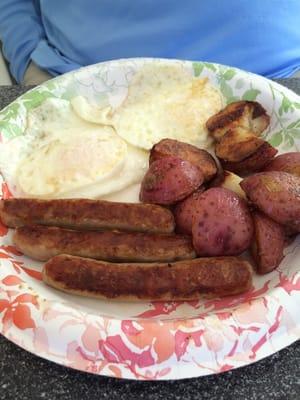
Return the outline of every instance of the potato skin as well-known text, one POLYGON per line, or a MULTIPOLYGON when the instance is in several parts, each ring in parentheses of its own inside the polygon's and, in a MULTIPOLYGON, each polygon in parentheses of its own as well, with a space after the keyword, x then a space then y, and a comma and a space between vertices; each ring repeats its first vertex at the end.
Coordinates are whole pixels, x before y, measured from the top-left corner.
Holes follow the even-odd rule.
POLYGON ((238 162, 232 162, 221 160, 221 164, 224 169, 235 173, 239 175, 245 175, 261 171, 270 163, 276 154, 277 154, 278 150, 273 147, 267 142, 266 142, 257 149, 255 153, 244 159, 238 162))
POLYGON ((141 184, 140 199, 142 202, 159 204, 164 205, 171 205, 183 199, 188 196, 198 188, 203 182, 204 178, 202 172, 194 165, 187 161, 174 157, 167 157, 153 162, 150 166, 141 184))
POLYGON ((267 171, 281 171, 286 172, 299 177, 300 179, 300 152, 289 152, 291 153, 286 153, 278 156, 271 161, 266 167, 264 170, 267 171))
POLYGON ((217 167, 216 163, 214 159, 206 150, 200 149, 192 145, 172 139, 163 139, 152 147, 150 154, 149 164, 151 165, 154 161, 167 157, 171 156, 180 158, 187 161, 196 166, 200 169, 204 176, 204 181, 209 181, 216 175, 217 171, 217 167))
POLYGON ((272 219, 280 224, 289 226, 291 228, 296 232, 300 232, 300 178, 284 172, 276 171, 268 171, 255 174, 244 179, 240 185, 253 204, 272 219))
POLYGON ((192 223, 193 217, 197 208, 197 203, 199 198, 201 194, 205 190, 204 187, 200 187, 197 191, 193 193, 175 206, 173 212, 175 220, 176 228, 176 232, 185 234, 192 235, 192 223))
POLYGON ((256 263, 256 269, 259 274, 264 274, 270 272, 278 267, 284 256, 285 236, 283 227, 259 211, 252 212, 255 233, 253 242, 251 248, 251 252, 256 263))
POLYGON ((193 220, 192 228, 193 244, 198 256, 210 256, 239 255, 250 246, 253 234, 253 222, 245 201, 232 191, 224 188, 212 188, 202 193, 197 202, 197 208, 193 220))

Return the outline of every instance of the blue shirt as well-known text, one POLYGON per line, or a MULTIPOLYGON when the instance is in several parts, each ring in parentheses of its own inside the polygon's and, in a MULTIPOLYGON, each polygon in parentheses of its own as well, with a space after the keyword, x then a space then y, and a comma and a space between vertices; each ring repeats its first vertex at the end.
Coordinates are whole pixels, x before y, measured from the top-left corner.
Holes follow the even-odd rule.
POLYGON ((112 59, 135 57, 159 57, 211 61, 238 67, 270 77, 287 77, 300 68, 300 0, 122 0, 0 0, 0 37, 3 43, 4 53, 10 64, 11 72, 20 82, 28 65, 31 60, 54 76, 89 64, 112 59))

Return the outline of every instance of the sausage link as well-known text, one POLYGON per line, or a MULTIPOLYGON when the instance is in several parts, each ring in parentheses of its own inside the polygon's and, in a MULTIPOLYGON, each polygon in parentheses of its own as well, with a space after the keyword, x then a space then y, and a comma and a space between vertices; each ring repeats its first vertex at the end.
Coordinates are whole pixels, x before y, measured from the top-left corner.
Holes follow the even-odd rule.
POLYGON ((0 218, 5 225, 12 228, 24 225, 35 224, 64 227, 76 229, 86 229, 95 230, 116 229, 130 231, 135 231, 159 233, 170 233, 174 231, 175 225, 172 213, 167 209, 157 205, 148 204, 111 202, 102 200, 74 199, 62 199, 48 200, 16 198, 12 199, 1 200, 0 205, 0 218))
POLYGON ((13 240, 17 248, 26 255, 36 260, 45 261, 56 255, 63 253, 78 256, 111 261, 142 261, 146 262, 159 261, 171 261, 195 258, 195 253, 190 238, 180 235, 169 234, 163 235, 135 232, 127 232, 107 231, 103 232, 91 231, 81 231, 71 230, 55 227, 49 227, 38 225, 33 226, 24 226, 16 229, 13 240))
POLYGON ((119 264, 66 255, 60 255, 51 259, 43 266, 43 281, 53 287, 69 293, 96 298, 135 301, 141 300, 164 301, 190 300, 198 299, 207 294, 221 296, 239 294, 250 289, 252 282, 252 267, 247 261, 234 257, 202 258, 191 260, 180 261, 173 263, 154 263, 150 264, 138 263, 119 264))

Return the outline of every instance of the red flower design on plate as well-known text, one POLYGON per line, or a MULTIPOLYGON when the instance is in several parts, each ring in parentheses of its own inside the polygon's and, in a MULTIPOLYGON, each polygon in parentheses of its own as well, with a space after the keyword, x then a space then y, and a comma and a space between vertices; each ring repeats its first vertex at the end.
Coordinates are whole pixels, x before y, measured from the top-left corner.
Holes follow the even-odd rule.
POLYGON ((175 353, 179 361, 186 352, 189 344, 192 340, 196 346, 201 346, 201 337, 203 333, 202 328, 192 332, 185 332, 184 329, 193 327, 193 321, 182 321, 178 320, 173 322, 171 325, 169 321, 159 323, 151 321, 139 321, 138 324, 129 320, 124 320, 122 323, 122 330, 126 335, 128 340, 139 349, 147 350, 148 349, 153 349, 157 357, 157 362, 161 363, 167 360, 175 353), (175 328, 179 328, 177 332, 175 328), (173 331, 176 332, 174 335, 173 331))
POLYGON ((8 229, 1 221, 0 219, 0 236, 4 236, 7 235, 8 231, 8 229))
POLYGON ((147 349, 140 352, 135 352, 130 349, 124 342, 120 335, 114 335, 106 338, 106 340, 99 340, 99 348, 101 352, 107 361, 115 363, 119 362, 123 363, 127 363, 132 366, 136 365, 141 368, 153 365, 155 361, 151 353, 151 349, 149 346, 147 349))
POLYGON ((135 346, 139 349, 149 349, 153 348, 157 356, 157 360, 159 363, 165 361, 173 354, 175 346, 175 339, 174 335, 170 331, 170 324, 165 324, 153 323, 150 321, 142 321, 138 323, 138 327, 135 327, 133 321, 125 320, 122 323, 122 331, 126 334, 129 341, 135 346))
POLYGON ((300 276, 297 275, 299 274, 295 274, 293 277, 289 277, 285 275, 281 272, 279 272, 279 281, 278 285, 275 286, 283 288, 290 296, 292 291, 299 291, 300 289, 300 276))
POLYGON ((4 199, 13 198, 13 196, 7 184, 8 183, 3 182, 2 185, 2 196, 4 199))
MULTIPOLYGON (((9 189, 7 184, 4 181, 1 185, 2 195, 1 197, 4 199, 12 198, 13 196, 9 189)), ((4 236, 7 235, 8 231, 8 228, 0 221, 0 236, 4 236)))
POLYGON ((151 318, 156 317, 162 315, 168 315, 177 309, 182 303, 183 302, 153 302, 155 303, 151 303, 151 309, 137 315, 137 317, 142 318, 151 318))
MULTIPOLYGON (((31 315, 30 305, 32 305, 38 309, 38 304, 36 296, 29 294, 25 293, 17 296, 14 300, 8 299, 0 299, 0 313, 4 313, 2 317, 3 329, 4 333, 13 325, 22 330, 28 329, 37 327, 31 315)), ((1 280, 5 285, 12 286, 16 285, 22 282, 19 278, 12 275, 10 275, 1 280)), ((9 295, 9 291, 5 292, 9 295)))

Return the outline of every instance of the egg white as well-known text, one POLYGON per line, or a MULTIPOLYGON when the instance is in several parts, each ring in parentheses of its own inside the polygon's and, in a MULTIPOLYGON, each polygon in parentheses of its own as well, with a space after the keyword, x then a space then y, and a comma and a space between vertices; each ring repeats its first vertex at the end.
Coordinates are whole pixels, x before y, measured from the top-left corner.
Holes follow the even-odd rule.
POLYGON ((223 108, 223 99, 221 93, 206 79, 192 77, 187 70, 177 65, 159 65, 150 63, 141 68, 134 76, 129 86, 126 99, 113 111, 109 106, 101 109, 96 105, 89 104, 85 98, 81 96, 76 97, 72 102, 73 109, 80 117, 88 121, 112 126, 118 134, 129 143, 137 147, 148 150, 163 138, 171 138, 179 140, 207 149, 212 143, 205 125, 208 118, 223 108))
POLYGON ((150 64, 145 66, 135 75, 128 89, 128 96, 121 106, 116 109, 112 117, 112 125, 118 134, 128 142, 144 149, 149 149, 163 138, 172 138, 205 148, 209 146, 210 140, 205 124, 208 118, 220 110, 223 105, 223 100, 219 91, 211 85, 207 79, 194 78, 185 70, 177 66, 159 66, 150 64))
POLYGON ((25 132, 27 139, 27 146, 23 149, 23 153, 15 172, 15 179, 19 194, 26 197, 55 198, 64 198, 79 197, 96 198, 116 192, 127 186, 140 181, 147 168, 148 154, 144 151, 127 144, 125 140, 118 136, 112 127, 89 122, 79 117, 74 111, 70 103, 66 100, 52 98, 46 100, 38 107, 28 113, 27 128, 25 132))

